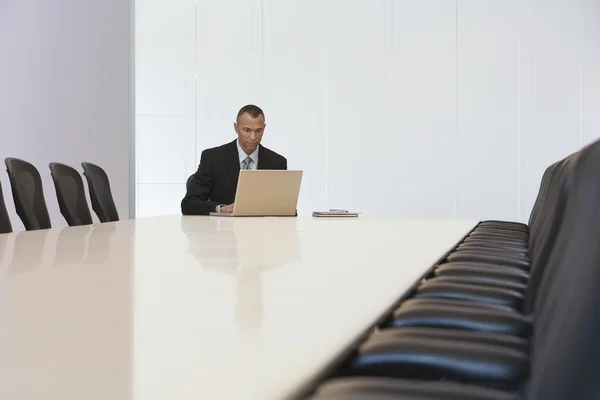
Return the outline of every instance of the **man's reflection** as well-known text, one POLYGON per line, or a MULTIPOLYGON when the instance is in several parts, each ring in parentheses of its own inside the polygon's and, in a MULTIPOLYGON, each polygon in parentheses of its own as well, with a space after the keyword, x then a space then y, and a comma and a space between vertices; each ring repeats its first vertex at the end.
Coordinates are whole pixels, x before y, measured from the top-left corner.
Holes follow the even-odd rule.
POLYGON ((262 325, 264 311, 263 308, 263 289, 261 277, 261 270, 260 266, 240 266, 237 276, 236 287, 236 300, 234 312, 236 322, 239 328, 244 332, 253 333, 259 331, 262 325))
POLYGON ((298 235, 295 218, 272 219, 268 218, 234 218, 182 217, 182 229, 188 239, 188 250, 198 261, 202 268, 229 275, 236 280, 236 299, 234 315, 238 327, 245 333, 254 333, 261 329, 263 319, 263 295, 262 274, 273 268, 284 265, 288 262, 301 259, 300 241, 298 235))

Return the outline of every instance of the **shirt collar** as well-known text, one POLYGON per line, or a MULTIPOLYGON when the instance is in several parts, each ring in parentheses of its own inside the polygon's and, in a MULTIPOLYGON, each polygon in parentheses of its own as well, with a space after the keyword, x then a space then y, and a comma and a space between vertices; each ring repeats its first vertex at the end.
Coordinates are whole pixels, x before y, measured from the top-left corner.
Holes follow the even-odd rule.
POLYGON ((239 138, 236 142, 237 149, 238 151, 239 161, 240 165, 248 156, 250 156, 253 161, 255 165, 258 165, 258 151, 260 146, 258 146, 254 152, 252 154, 248 155, 245 152, 242 148, 239 143, 239 138))

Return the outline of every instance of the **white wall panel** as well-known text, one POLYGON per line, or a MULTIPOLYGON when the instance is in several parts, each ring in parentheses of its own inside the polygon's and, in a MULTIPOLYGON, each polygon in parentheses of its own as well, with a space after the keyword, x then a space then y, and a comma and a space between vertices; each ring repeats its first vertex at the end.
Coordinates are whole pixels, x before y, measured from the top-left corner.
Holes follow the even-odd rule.
POLYGON ((600 54, 600 25, 599 21, 600 17, 600 2, 596 0, 577 0, 580 4, 580 11, 582 18, 582 46, 584 54, 600 54))
POLYGON ((136 44, 137 66, 136 76, 137 82, 137 95, 139 99, 136 105, 138 115, 186 115, 186 98, 187 88, 194 83, 189 77, 193 72, 193 58, 188 53, 188 41, 194 42, 194 38, 186 36, 186 6, 187 0, 174 0, 167 2, 160 0, 139 0, 137 4, 137 35, 136 44))
POLYGON ((600 138, 600 54, 596 55, 587 55, 582 57, 582 111, 582 139, 584 145, 600 138))
POLYGON ((207 40, 206 44, 209 51, 217 53, 221 53, 234 52, 242 50, 254 50, 261 47, 261 6, 260 2, 243 0, 209 0, 204 2, 205 6, 205 31, 207 36, 207 40))
MULTIPOLYGON (((389 99, 389 128, 382 131, 377 139, 382 144, 392 144, 391 154, 385 163, 385 169, 376 169, 380 180, 397 189, 399 194, 390 200, 394 201, 394 214, 404 216, 429 216, 433 217, 454 215, 456 186, 456 156, 455 151, 456 129, 456 1, 430 0, 416 2, 411 0, 396 0, 393 4, 392 69, 389 79, 391 91, 389 99)), ((373 166, 381 163, 376 159, 372 159, 373 166)))
MULTIPOLYGON (((520 126, 520 188, 519 215, 522 220, 528 218, 539 188, 540 179, 547 166, 578 149, 582 145, 583 129, 581 117, 582 106, 581 69, 581 60, 584 40, 582 26, 585 13, 589 11, 581 0, 553 0, 549 2, 542 2, 538 0, 529 0, 521 5, 522 19, 520 29, 521 42, 520 126)), ((600 14, 595 17, 600 19, 600 14)))
POLYGON ((267 117, 267 126, 264 144, 288 158, 288 169, 303 169, 303 179, 298 207, 299 212, 304 214, 326 207, 326 106, 326 3, 321 0, 297 0, 282 2, 278 0, 264 1, 263 9, 264 21, 264 52, 263 56, 264 96, 263 107, 267 117))
MULTIPOLYGON (((146 183, 183 182, 195 170, 202 150, 236 139, 233 125, 238 108, 251 102, 264 108, 268 124, 263 144, 288 157, 290 168, 305 170, 299 209, 302 214, 325 207, 341 207, 361 210, 367 215, 444 217, 449 216, 527 220, 545 167, 599 136, 598 55, 600 51, 600 3, 590 0, 330 0, 326 1, 228 0, 179 1, 141 0, 143 13, 140 23, 156 24, 141 36, 140 62, 156 64, 141 67, 140 82, 150 87, 137 93, 148 97, 139 103, 153 115, 182 115, 185 119, 185 138, 180 128, 157 135, 158 126, 148 127, 139 147, 149 154, 140 158, 146 164, 154 160, 149 151, 170 146, 164 157, 173 160, 179 153, 185 164, 165 170, 140 165, 140 177, 146 183)), ((145 210, 168 211, 152 204, 160 196, 144 204, 145 210)), ((168 185, 158 186, 152 190, 168 190, 168 185)), ((179 197, 172 211, 179 212, 179 197)))
POLYGON ((198 3, 197 18, 197 44, 196 49, 197 65, 196 70, 198 83, 197 90, 197 123, 203 136, 197 142, 197 154, 198 162, 202 150, 234 140, 236 136, 233 126, 237 112, 242 106, 249 103, 262 104, 262 14, 260 1, 227 0, 229 1, 207 1, 198 3))
POLYGON ((199 79, 205 79, 203 96, 204 109, 198 111, 198 123, 205 123, 205 148, 212 147, 233 140, 236 136, 233 126, 238 111, 244 104, 262 104, 260 77, 261 73, 260 58, 260 53, 253 51, 240 51, 235 53, 223 54, 216 59, 209 55, 206 60, 206 64, 199 70, 200 75, 199 79))
POLYGON ((457 99, 457 216, 464 217, 515 219, 516 215, 511 215, 511 200, 514 178, 511 174, 511 163, 516 160, 517 131, 513 122, 517 100, 516 91, 512 89, 517 85, 517 78, 514 74, 517 50, 516 34, 513 20, 514 2, 485 2, 474 0, 459 0, 457 6, 457 84, 458 88, 457 99))
POLYGON ((399 162, 397 155, 398 137, 393 126, 393 92, 389 84, 392 71, 392 57, 391 2, 386 0, 362 1, 333 0, 327 2, 327 158, 327 206, 335 208, 347 208, 359 210, 368 210, 373 214, 389 212, 390 204, 395 206, 407 195, 400 181, 407 172, 397 167, 399 162))
POLYGON ((521 186, 520 217, 527 219, 537 195, 542 174, 549 165, 577 150, 581 145, 582 131, 580 109, 580 55, 531 55, 525 54, 523 66, 520 116, 521 132, 520 139, 521 157, 520 182, 521 186))
POLYGON ((181 213, 180 204, 185 194, 185 184, 138 184, 138 208, 136 217, 141 218, 163 215, 172 215, 181 213))
POLYGON ((533 51, 537 54, 570 54, 575 55, 580 53, 582 42, 582 20, 585 13, 590 12, 592 8, 589 4, 585 8, 583 3, 588 0, 522 0, 517 3, 516 11, 520 17, 520 25, 523 48, 533 51))
MULTIPOLYGON (((166 2, 162 0, 138 0, 137 5, 137 34, 136 38, 137 82, 137 96, 140 100, 137 104, 137 119, 138 123, 136 135, 137 184, 182 184, 197 167, 196 154, 196 100, 195 77, 196 8, 194 0, 177 0, 166 2)), ((137 204, 143 215, 149 216, 148 210, 161 210, 162 205, 150 206, 149 202, 159 200, 148 198, 137 204)))
POLYGON ((138 160, 137 180, 139 184, 154 183, 180 183, 185 181, 186 173, 186 162, 184 155, 186 151, 186 116, 139 116, 137 120, 138 139, 136 144, 138 151, 138 160))

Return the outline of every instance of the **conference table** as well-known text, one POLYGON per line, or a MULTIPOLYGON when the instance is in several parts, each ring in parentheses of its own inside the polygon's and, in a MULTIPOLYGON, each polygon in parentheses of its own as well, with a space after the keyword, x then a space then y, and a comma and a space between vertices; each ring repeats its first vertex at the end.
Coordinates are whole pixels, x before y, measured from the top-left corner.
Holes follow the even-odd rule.
POLYGON ((451 219, 398 220, 361 218, 235 218, 192 216, 169 216, 0 235, 0 398, 36 400, 231 399, 290 399, 302 396, 374 327, 441 257, 474 228, 478 221, 451 219))

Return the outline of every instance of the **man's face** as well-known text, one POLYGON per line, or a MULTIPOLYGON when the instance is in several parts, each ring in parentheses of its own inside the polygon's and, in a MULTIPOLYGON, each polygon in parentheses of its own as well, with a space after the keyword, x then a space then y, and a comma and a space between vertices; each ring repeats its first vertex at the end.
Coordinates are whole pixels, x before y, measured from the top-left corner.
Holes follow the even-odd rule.
POLYGON ((240 145, 247 155, 253 153, 257 148, 261 141, 265 128, 265 123, 264 118, 261 114, 258 118, 252 118, 249 113, 244 113, 234 125, 234 129, 238 135, 240 145))

